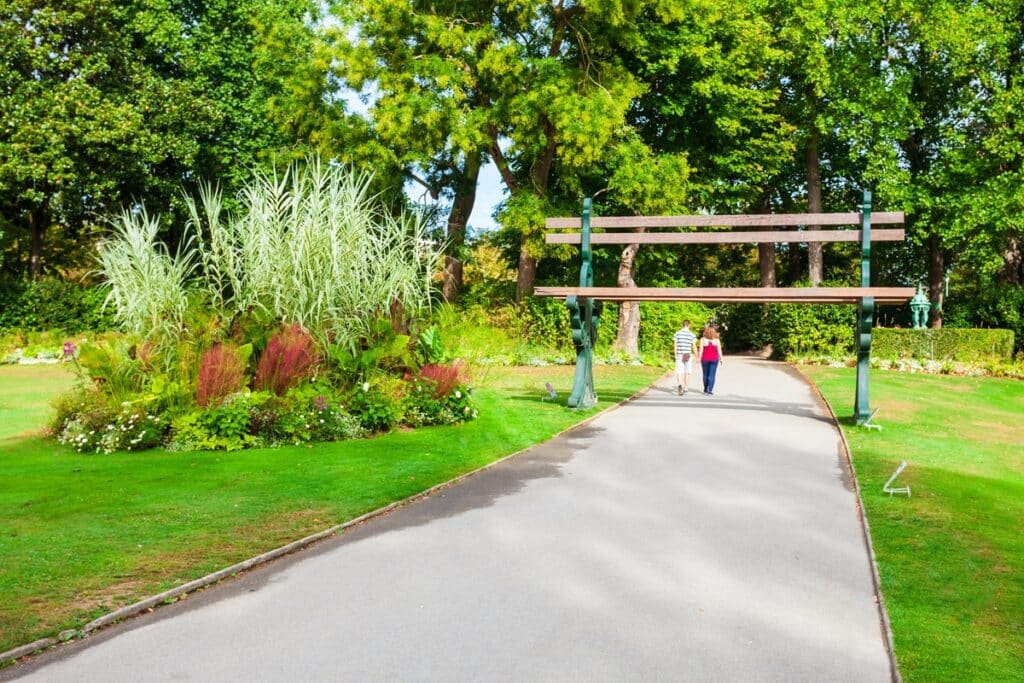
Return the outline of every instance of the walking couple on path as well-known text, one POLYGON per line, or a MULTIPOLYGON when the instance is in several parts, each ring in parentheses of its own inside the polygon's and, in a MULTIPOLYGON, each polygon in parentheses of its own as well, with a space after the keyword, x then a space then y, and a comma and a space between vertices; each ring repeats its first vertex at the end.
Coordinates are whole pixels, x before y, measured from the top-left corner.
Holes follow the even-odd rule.
POLYGON ((703 393, 707 395, 713 395, 718 366, 722 363, 722 346, 716 326, 711 323, 707 324, 699 340, 691 330, 689 320, 684 320, 681 328, 673 335, 676 366, 677 394, 682 395, 688 392, 689 379, 692 373, 694 357, 699 357, 702 369, 703 393))

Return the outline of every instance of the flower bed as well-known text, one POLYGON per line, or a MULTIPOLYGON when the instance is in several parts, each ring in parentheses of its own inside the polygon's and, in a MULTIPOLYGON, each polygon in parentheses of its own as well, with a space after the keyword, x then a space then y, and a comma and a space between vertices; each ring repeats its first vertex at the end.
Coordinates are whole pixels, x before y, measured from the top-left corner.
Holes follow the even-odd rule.
POLYGON ((258 175, 238 197, 239 212, 223 216, 218 191, 206 187, 200 202, 188 201, 191 216, 181 248, 172 253, 158 237, 163 227, 143 210, 122 212, 112 236, 100 245, 99 262, 110 305, 124 332, 89 343, 63 342, 53 356, 74 362, 82 377, 78 389, 59 400, 52 430, 57 439, 81 452, 100 453, 165 446, 173 450, 225 450, 350 439, 404 425, 411 427, 460 423, 476 418, 466 366, 447 355, 436 328, 422 324, 431 301, 430 278, 441 252, 426 239, 426 226, 416 217, 396 217, 369 193, 369 178, 313 160, 278 175, 258 175))

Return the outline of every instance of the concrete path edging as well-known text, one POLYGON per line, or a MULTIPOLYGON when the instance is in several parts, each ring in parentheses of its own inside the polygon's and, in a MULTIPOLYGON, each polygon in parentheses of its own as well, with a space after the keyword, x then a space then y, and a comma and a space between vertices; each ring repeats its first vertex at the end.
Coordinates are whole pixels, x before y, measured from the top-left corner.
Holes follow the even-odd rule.
POLYGON ((868 553, 877 606, 882 634, 890 664, 890 672, 893 683, 903 683, 895 650, 894 639, 881 585, 881 579, 871 537, 870 526, 865 513, 861 490, 852 457, 852 453, 844 431, 832 406, 825 398, 816 384, 794 366, 792 366, 796 372, 807 383, 830 416, 840 437, 844 459, 847 465, 857 501, 857 511, 861 526, 863 539, 868 553))
POLYGON ((192 593, 283 556, 299 551, 368 521, 430 496, 530 451, 540 445, 573 430, 583 427, 605 414, 616 410, 646 393, 666 376, 668 371, 647 386, 619 402, 595 413, 583 420, 561 430, 544 441, 519 450, 449 480, 437 484, 425 490, 371 511, 355 518, 328 528, 155 595, 150 596, 109 613, 90 622, 81 628, 64 631, 56 637, 43 638, 0 653, 0 664, 18 660, 72 640, 81 639, 100 629, 172 602, 183 595, 192 593))

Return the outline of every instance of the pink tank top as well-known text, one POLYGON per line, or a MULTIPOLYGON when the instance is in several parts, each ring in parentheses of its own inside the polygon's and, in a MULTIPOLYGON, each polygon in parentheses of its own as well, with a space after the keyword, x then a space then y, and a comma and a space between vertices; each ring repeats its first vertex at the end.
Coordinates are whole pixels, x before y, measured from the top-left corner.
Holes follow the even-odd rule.
POLYGON ((702 347, 701 361, 714 361, 719 360, 719 352, 717 344, 710 342, 702 347))

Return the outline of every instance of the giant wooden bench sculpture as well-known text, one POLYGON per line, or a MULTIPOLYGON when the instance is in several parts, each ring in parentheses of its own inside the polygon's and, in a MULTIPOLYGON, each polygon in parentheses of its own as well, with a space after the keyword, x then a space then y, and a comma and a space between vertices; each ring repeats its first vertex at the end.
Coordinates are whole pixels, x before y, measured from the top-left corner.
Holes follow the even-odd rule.
POLYGON ((545 226, 550 229, 580 229, 578 233, 547 233, 547 244, 580 244, 582 262, 578 287, 536 287, 535 295, 564 298, 571 315, 573 340, 578 352, 574 385, 567 404, 574 408, 589 408, 597 402, 593 382, 593 350, 602 301, 690 301, 712 303, 755 303, 759 302, 857 304, 857 384, 854 414, 859 425, 870 418, 868 403, 868 371, 875 304, 902 304, 915 294, 911 287, 870 287, 870 257, 872 241, 901 241, 905 236, 903 228, 872 230, 872 224, 903 224, 903 212, 871 214, 871 194, 865 190, 861 211, 856 213, 711 215, 636 217, 623 216, 591 218, 591 198, 584 199, 582 217, 548 219, 545 226), (707 288, 593 287, 592 246, 604 245, 647 244, 690 244, 844 242, 859 242, 861 246, 861 287, 753 288, 707 288), (650 228, 689 228, 710 226, 757 227, 758 231, 673 232, 641 232, 650 228), (860 224, 860 229, 763 230, 783 226, 843 226, 860 224), (591 233, 592 228, 631 229, 626 233, 591 233))

